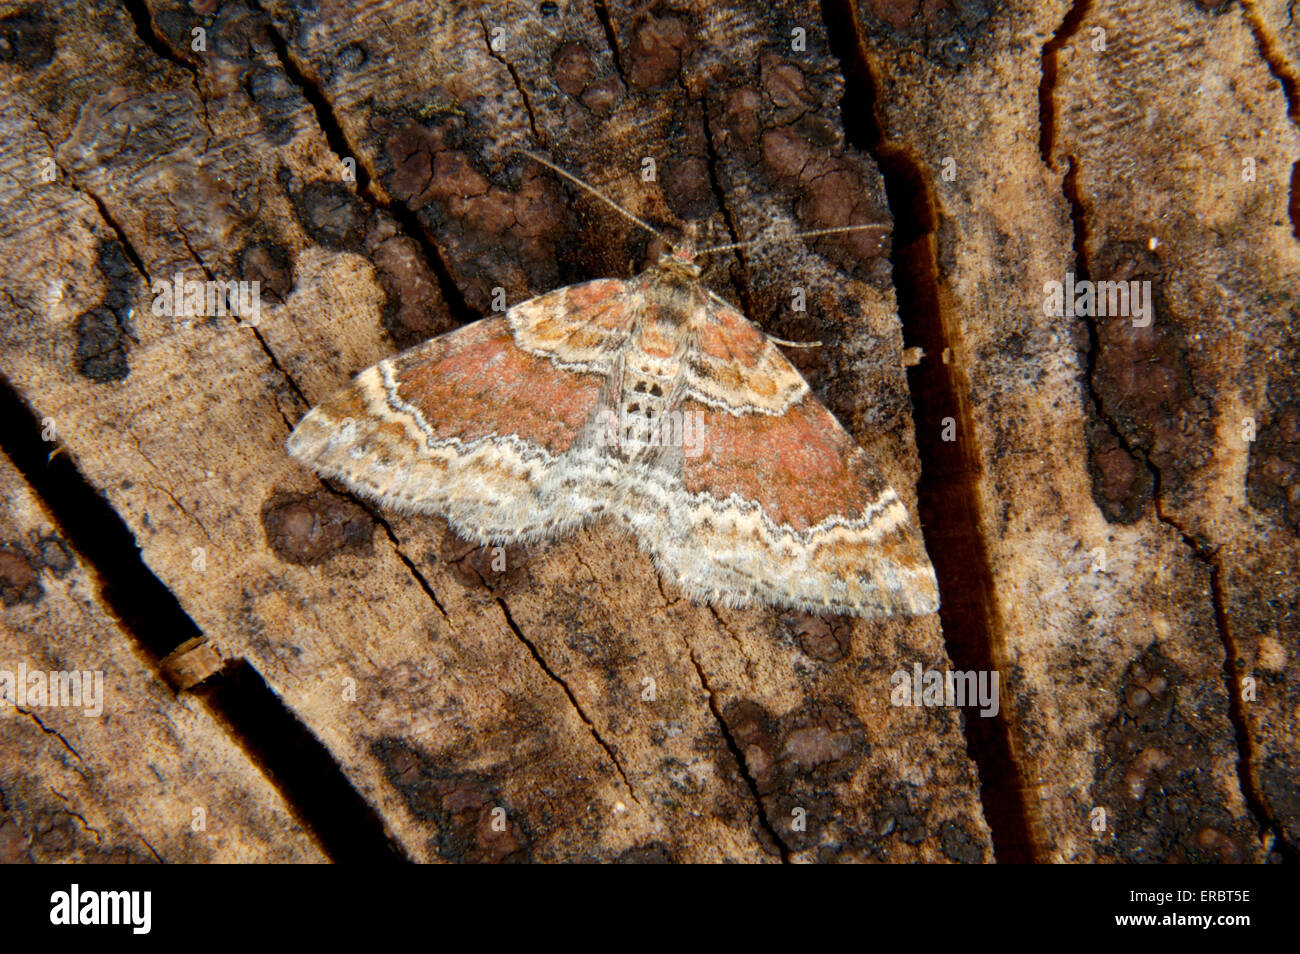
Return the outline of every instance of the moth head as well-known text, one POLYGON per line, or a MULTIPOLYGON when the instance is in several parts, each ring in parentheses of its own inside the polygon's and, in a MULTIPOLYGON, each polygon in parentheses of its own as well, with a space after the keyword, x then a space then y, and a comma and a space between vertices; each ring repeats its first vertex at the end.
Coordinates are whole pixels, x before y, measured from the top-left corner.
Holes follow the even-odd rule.
POLYGON ((696 254, 693 244, 688 240, 684 240, 668 251, 660 255, 657 262, 657 269, 663 277, 683 282, 694 282, 700 278, 701 269, 695 260, 696 254))

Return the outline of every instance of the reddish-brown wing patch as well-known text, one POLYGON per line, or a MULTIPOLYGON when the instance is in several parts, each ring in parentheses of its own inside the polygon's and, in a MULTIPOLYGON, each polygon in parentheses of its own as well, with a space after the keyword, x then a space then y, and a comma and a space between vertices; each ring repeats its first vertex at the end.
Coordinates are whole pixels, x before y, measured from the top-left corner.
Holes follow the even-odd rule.
POLYGON ((419 346, 394 359, 398 396, 421 412, 435 439, 454 437, 466 440, 491 436, 515 435, 556 455, 567 450, 593 412, 601 391, 602 377, 557 369, 550 360, 530 355, 516 346, 505 316, 483 320, 419 346))
POLYGON ((809 395, 781 415, 745 414, 738 416, 689 401, 683 403, 682 412, 703 415, 703 454, 683 459, 683 482, 690 493, 707 492, 719 500, 733 494, 760 504, 774 522, 802 531, 832 516, 857 517, 889 487, 850 437, 825 408, 809 395))

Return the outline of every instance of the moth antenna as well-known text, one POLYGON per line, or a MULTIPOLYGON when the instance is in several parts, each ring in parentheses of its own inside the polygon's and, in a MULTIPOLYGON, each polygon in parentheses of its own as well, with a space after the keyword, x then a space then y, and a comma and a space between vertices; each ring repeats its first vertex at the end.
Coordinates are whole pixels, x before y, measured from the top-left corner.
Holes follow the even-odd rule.
POLYGON ((799 342, 791 341, 770 335, 768 335, 769 340, 785 346, 799 348, 817 348, 823 346, 823 342, 819 341, 807 342, 799 342))
POLYGON ((878 224, 862 224, 807 231, 776 238, 758 237, 744 241, 707 248, 696 252, 696 257, 710 253, 728 251, 764 244, 779 244, 793 241, 799 239, 872 229, 878 229, 885 230, 885 226, 878 224))
POLYGON ((604 202, 625 217, 661 240, 672 250, 673 244, 656 229, 640 218, 573 174, 535 153, 519 149, 518 154, 526 157, 548 168, 581 188, 590 194, 604 202))

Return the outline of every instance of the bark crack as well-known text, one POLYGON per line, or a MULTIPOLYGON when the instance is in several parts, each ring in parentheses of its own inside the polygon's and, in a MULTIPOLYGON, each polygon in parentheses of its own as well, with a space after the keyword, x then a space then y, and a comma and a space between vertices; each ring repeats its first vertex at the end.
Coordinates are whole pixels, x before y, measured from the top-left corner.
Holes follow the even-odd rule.
POLYGON ((355 160, 357 193, 373 207, 387 212, 401 227, 403 233, 413 239, 419 246, 426 263, 437 279, 442 296, 453 316, 463 325, 481 317, 468 304, 463 292, 453 277, 446 259, 431 230, 422 222, 418 213, 403 202, 380 191, 374 184, 374 173, 368 163, 368 157, 350 142, 321 84, 305 70, 280 33, 273 18, 264 10, 258 0, 248 0, 267 19, 267 33, 278 60, 287 77, 301 93, 311 109, 328 146, 341 163, 345 157, 355 160))
POLYGON ((137 36, 158 57, 183 69, 188 73, 201 107, 204 125, 208 133, 199 155, 205 155, 213 135, 210 120, 207 100, 201 88, 199 66, 193 61, 177 52, 158 30, 145 0, 123 0, 124 6, 133 22, 137 36))
MULTIPOLYGON (((917 489, 921 528, 941 592, 940 620, 946 650, 956 669, 991 672, 999 667, 1001 641, 991 562, 984 534, 981 490, 982 470, 968 380, 960 362, 945 363, 936 359, 948 349, 959 355, 964 353, 960 320, 948 304, 939 277, 936 250, 938 211, 931 184, 933 176, 903 143, 886 136, 880 116, 880 71, 869 55, 852 0, 821 0, 822 16, 833 55, 839 60, 846 84, 840 110, 847 144, 871 156, 881 171, 894 224, 891 246, 892 274, 905 347, 920 347, 929 358, 907 369, 920 471, 917 489), (957 442, 942 440, 946 420, 957 424, 957 442)), ((1006 705, 994 718, 967 717, 964 730, 968 755, 979 769, 980 797, 998 861, 1032 862, 1035 848, 1024 797, 1027 787, 1015 750, 1006 705)))
POLYGON ((782 863, 790 863, 792 850, 779 833, 768 816, 765 805, 756 780, 743 753, 721 711, 717 701, 717 695, 711 686, 690 642, 683 633, 682 640, 707 699, 707 706, 718 726, 723 739, 754 802, 757 821, 763 832, 768 836, 778 849, 782 863))
POLYGON ((629 86, 618 42, 617 35, 606 0, 596 0, 595 7, 595 13, 599 21, 612 57, 613 63, 618 74, 625 88, 629 86))
POLYGON ((496 60, 503 65, 509 74, 516 89, 519 94, 528 117, 528 121, 534 142, 541 145, 543 141, 538 131, 536 118, 530 97, 513 64, 493 48, 489 27, 483 19, 480 23, 483 30, 485 43, 489 56, 496 60))
POLYGON ((579 702, 576 696, 565 680, 548 664, 534 642, 526 637, 514 619, 505 600, 498 596, 496 601, 509 628, 520 642, 525 646, 536 663, 550 680, 556 684, 565 695, 576 713, 588 729, 594 739, 603 750, 619 775, 631 798, 640 806, 641 802, 620 761, 610 744, 606 742, 579 702))

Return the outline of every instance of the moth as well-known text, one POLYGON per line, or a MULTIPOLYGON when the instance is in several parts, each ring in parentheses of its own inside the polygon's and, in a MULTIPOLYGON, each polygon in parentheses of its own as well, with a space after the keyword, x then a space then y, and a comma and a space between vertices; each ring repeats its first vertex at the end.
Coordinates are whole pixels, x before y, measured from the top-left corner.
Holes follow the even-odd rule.
MULTIPOLYGON (((629 280, 601 279, 559 288, 409 349, 360 373, 347 387, 305 415, 286 442, 292 457, 388 509, 442 515, 458 535, 481 544, 503 545, 553 539, 599 519, 614 519, 630 530, 664 578, 695 602, 737 607, 768 605, 818 613, 883 617, 936 612, 939 596, 933 567, 904 503, 769 337, 701 282, 700 256, 689 239, 672 245, 652 266, 629 280)), ((658 236, 656 230, 582 181, 537 155, 526 154, 601 199, 658 236)))

